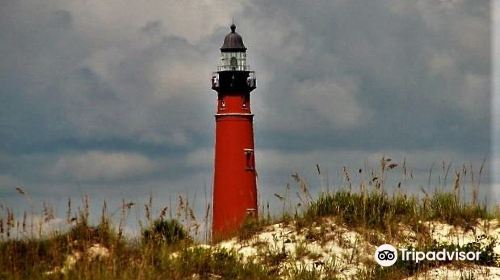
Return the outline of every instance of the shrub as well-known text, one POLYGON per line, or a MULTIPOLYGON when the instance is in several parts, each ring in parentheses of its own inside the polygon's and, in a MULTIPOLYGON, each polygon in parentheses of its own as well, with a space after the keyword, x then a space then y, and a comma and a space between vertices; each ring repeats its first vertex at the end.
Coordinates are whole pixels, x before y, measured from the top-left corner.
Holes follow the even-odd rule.
POLYGON ((180 241, 188 239, 188 235, 185 230, 183 226, 175 219, 167 220, 160 219, 155 221, 150 228, 143 231, 143 240, 146 242, 165 243, 169 245, 176 243, 180 241))

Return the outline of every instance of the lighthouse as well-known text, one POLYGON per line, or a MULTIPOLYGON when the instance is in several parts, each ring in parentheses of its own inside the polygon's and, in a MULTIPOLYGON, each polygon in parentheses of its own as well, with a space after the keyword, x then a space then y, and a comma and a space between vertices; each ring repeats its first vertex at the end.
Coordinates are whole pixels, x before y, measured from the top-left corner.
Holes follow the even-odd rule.
POLYGON ((248 217, 257 217, 257 200, 256 177, 254 150, 253 123, 253 116, 250 105, 250 92, 256 88, 255 72, 251 71, 246 59, 246 48, 241 37, 236 31, 236 27, 233 23, 230 27, 231 32, 224 37, 224 42, 220 50, 221 54, 219 66, 212 76, 212 89, 217 92, 217 110, 215 116, 216 125, 215 138, 215 162, 213 196, 213 207, 212 238, 216 240, 229 236, 237 231, 248 217))

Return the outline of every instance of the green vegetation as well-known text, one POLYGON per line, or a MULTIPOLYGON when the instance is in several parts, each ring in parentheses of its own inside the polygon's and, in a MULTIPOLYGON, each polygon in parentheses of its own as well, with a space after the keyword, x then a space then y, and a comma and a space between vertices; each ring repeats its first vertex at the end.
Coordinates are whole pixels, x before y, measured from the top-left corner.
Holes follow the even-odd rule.
POLYGON ((302 217, 302 222, 311 222, 316 220, 321 217, 331 216, 335 217, 338 221, 351 227, 361 227, 376 228, 385 231, 401 222, 411 225, 418 224, 418 221, 439 221, 454 225, 462 226, 476 223, 478 219, 489 219, 493 217, 488 211, 486 205, 473 204, 461 202, 458 199, 453 193, 436 193, 431 197, 427 197, 420 199, 414 196, 409 197, 405 194, 399 194, 389 195, 384 192, 375 191, 368 193, 356 193, 348 191, 340 191, 333 193, 327 193, 321 194, 317 200, 313 201, 302 217))
MULTIPOLYGON (((493 250, 497 241, 487 237, 461 245, 436 243, 429 235, 428 222, 440 222, 468 229, 474 227, 479 221, 497 218, 500 212, 498 208, 492 210, 477 201, 478 184, 472 184, 473 199, 465 200, 460 198, 464 192, 463 175, 457 172, 452 191, 437 190, 432 194, 423 191, 421 195, 409 195, 399 190, 399 185, 390 195, 387 190, 388 173, 395 167, 383 158, 379 172, 371 172, 370 178, 360 179, 359 191, 352 191, 353 179, 348 170, 344 168, 344 185, 337 190, 321 193, 315 200, 310 193, 308 183, 296 173, 292 175, 299 188, 297 193, 300 203, 295 207, 288 196, 291 191, 289 184, 285 194, 274 195, 283 203, 283 212, 280 217, 272 218, 269 212, 261 211, 262 219, 249 218, 236 235, 238 242, 246 242, 262 231, 266 226, 280 222, 287 225, 293 225, 305 238, 296 241, 293 255, 285 250, 285 243, 293 241, 276 242, 276 248, 266 247, 258 251, 258 255, 246 259, 235 251, 208 246, 198 246, 194 238, 199 226, 187 200, 180 198, 177 213, 166 218, 166 206, 156 219, 152 217, 152 199, 145 206, 146 226, 142 227, 141 236, 131 240, 123 236, 123 222, 134 202, 123 203, 119 224, 113 226, 104 204, 100 222, 96 225, 90 225, 88 198, 84 198, 81 209, 75 214, 71 209, 71 200, 68 201, 67 230, 44 236, 30 225, 25 214, 18 220, 9 208, 0 207, 0 279, 282 279, 341 279, 343 267, 334 258, 328 263, 321 263, 321 254, 310 250, 308 243, 326 244, 331 238, 336 238, 339 246, 353 249, 348 258, 351 263, 359 262, 365 267, 356 277, 360 279, 400 279, 439 266, 443 263, 425 261, 417 264, 399 261, 391 268, 382 268, 375 264, 370 255, 363 259, 358 256, 368 253, 344 240, 341 232, 332 234, 333 223, 353 230, 373 246, 400 241, 402 227, 410 228, 416 235, 413 249, 424 251, 434 250, 483 251, 478 265, 498 266, 499 257, 493 250), (312 268, 295 261, 305 258, 315 261, 312 268)), ((45 204, 41 219, 48 220, 54 218, 50 209, 45 204)), ((474 275, 469 273, 462 279, 474 279, 474 275)), ((208 204, 204 225, 208 226, 208 204)), ((24 191, 18 190, 21 195, 26 195, 24 191)))
POLYGON ((167 220, 159 219, 154 222, 150 229, 143 230, 143 242, 165 243, 171 245, 188 239, 188 235, 181 224, 176 220, 167 220))

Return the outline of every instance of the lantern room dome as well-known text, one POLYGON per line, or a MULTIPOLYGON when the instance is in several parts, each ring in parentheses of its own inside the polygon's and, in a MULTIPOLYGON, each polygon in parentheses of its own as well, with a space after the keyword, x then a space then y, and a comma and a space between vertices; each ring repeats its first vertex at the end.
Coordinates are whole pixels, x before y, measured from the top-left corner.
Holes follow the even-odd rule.
POLYGON ((221 52, 245 52, 246 48, 243 42, 241 35, 236 32, 235 33, 236 25, 233 23, 230 27, 232 31, 228 34, 227 34, 224 40, 224 42, 221 48, 221 52))

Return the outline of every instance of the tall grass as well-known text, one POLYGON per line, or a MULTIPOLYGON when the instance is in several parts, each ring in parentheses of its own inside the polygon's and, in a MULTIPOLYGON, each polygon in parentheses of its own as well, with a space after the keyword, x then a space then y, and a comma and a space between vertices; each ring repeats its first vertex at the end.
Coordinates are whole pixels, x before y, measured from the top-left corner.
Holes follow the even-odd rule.
POLYGON ((368 193, 356 193, 348 191, 340 191, 333 193, 324 193, 316 200, 311 204, 302 217, 306 221, 314 221, 321 217, 329 216, 333 216, 341 222, 349 226, 354 227, 362 226, 384 230, 400 222, 407 224, 414 224, 418 222, 431 220, 444 222, 453 225, 462 226, 476 223, 478 219, 489 219, 493 217, 488 211, 486 205, 477 204, 462 202, 452 193, 438 192, 431 196, 420 199, 416 196, 408 196, 404 194, 394 194, 390 195, 384 192, 379 191, 375 191, 368 193))
MULTIPOLYGON (((85 196, 78 206, 69 198, 67 204, 66 223, 70 230, 42 234, 43 224, 55 218, 54 209, 48 204, 43 205, 39 220, 34 220, 33 204, 26 191, 19 187, 16 192, 30 200, 31 213, 25 212, 17 218, 12 209, 0 204, 0 279, 273 279, 283 277, 290 279, 317 279, 320 274, 327 279, 336 279, 340 272, 334 264, 311 270, 297 264, 285 270, 279 268, 288 257, 284 252, 265 251, 259 261, 243 261, 240 255, 233 251, 193 246, 196 242, 194 237, 200 235, 200 228, 205 228, 205 242, 209 241, 210 204, 206 201, 202 221, 198 221, 189 199, 179 196, 176 206, 169 205, 161 207, 155 212, 152 197, 142 206, 137 202, 122 200, 118 220, 114 223, 104 201, 99 222, 95 225, 90 222, 91 211, 89 197, 85 196), (125 236, 124 227, 130 212, 135 207, 144 207, 144 218, 139 221, 141 235, 131 239, 125 236), (91 257, 88 250, 97 243, 107 249, 107 255, 101 258, 91 257), (65 269, 71 262, 71 256, 78 260, 65 269)), ((459 226, 472 226, 480 219, 489 219, 500 216, 500 210, 490 211, 486 204, 479 202, 479 182, 483 168, 476 175, 469 166, 454 171, 455 177, 448 191, 445 186, 451 169, 450 164, 442 163, 442 174, 438 176, 439 185, 432 194, 422 188, 421 194, 409 194, 403 190, 414 175, 405 162, 399 165, 387 158, 381 158, 379 169, 371 171, 342 169, 342 185, 333 192, 319 165, 316 166, 324 192, 315 197, 307 180, 295 172, 291 178, 297 186, 296 195, 299 203, 294 203, 290 197, 294 192, 290 183, 286 187, 284 193, 276 193, 282 213, 278 217, 272 218, 268 204, 261 217, 247 220, 237 234, 240 240, 251 238, 267 225, 278 222, 293 223, 299 227, 308 227, 321 222, 326 218, 362 233, 377 231, 389 238, 397 238, 401 224, 406 225, 418 232, 422 231, 425 221, 438 221, 459 226), (401 170, 401 181, 390 187, 390 176, 397 169, 401 170), (465 189, 466 177, 470 182, 470 190, 465 189), (466 191, 472 193, 469 200, 464 199, 466 191)), ((382 270, 368 263, 368 269, 358 279, 390 279, 410 275, 421 268, 397 266, 391 270, 382 270)), ((296 253, 305 256, 311 255, 304 244, 299 244, 296 253)), ((433 246, 432 242, 425 240, 417 246, 433 246)), ((429 186, 433 171, 429 171, 429 186)), ((497 257, 492 255, 488 262, 497 257)))

